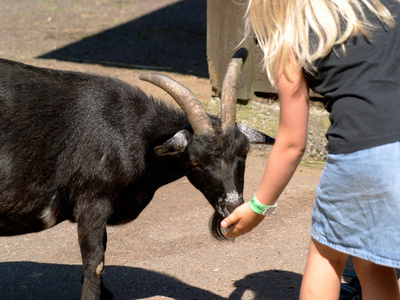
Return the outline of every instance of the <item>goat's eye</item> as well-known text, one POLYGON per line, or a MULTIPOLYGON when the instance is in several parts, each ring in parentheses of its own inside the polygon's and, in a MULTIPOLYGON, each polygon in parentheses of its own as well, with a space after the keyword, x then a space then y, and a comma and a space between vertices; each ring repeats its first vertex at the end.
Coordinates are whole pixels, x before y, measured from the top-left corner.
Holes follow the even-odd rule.
POLYGON ((193 163, 192 161, 192 166, 198 166, 199 164, 199 162, 195 161, 193 163))

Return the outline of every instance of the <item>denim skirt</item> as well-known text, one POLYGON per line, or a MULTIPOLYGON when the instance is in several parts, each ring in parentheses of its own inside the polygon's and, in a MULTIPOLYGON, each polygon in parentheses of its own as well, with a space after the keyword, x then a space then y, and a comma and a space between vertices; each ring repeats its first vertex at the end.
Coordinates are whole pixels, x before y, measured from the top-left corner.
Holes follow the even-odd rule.
POLYGON ((311 234, 315 240, 338 251, 373 262, 377 264, 400 269, 400 141, 359 151, 348 154, 329 154, 317 190, 316 199, 312 216, 312 225, 311 234))

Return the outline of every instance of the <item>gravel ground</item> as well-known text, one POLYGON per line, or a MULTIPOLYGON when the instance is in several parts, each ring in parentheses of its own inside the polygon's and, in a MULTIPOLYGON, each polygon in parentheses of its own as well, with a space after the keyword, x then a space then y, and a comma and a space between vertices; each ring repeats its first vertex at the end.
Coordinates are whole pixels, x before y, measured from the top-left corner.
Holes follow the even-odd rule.
MULTIPOLYGON (((105 283, 118 299, 297 299, 308 248, 311 210, 316 186, 321 172, 318 164, 300 166, 294 178, 280 200, 278 210, 251 233, 232 242, 213 241, 208 231, 208 220, 213 212, 204 197, 183 178, 160 189, 151 203, 135 222, 119 227, 110 227, 106 260, 105 283)), ((211 93, 211 87, 207 78, 206 47, 206 0, 192 0, 188 1, 164 0, 151 1, 127 0, 78 1, 72 0, 2 0, 0 14, 0 57, 17 60, 38 66, 96 73, 116 77, 141 87, 148 93, 168 99, 164 92, 138 80, 138 75, 151 69, 167 73, 192 89, 202 102, 207 102, 211 93)), ((82 269, 75 224, 65 222, 44 232, 13 237, 0 237, 0 299, 79 299, 80 295, 82 269)), ((260 181, 267 157, 268 148, 264 151, 253 148, 246 164, 245 198, 250 199, 260 181)))
MULTIPOLYGON (((212 213, 212 209, 202 195, 184 178, 160 189, 153 200, 137 220, 124 226, 110 227, 106 260, 105 283, 119 299, 297 299, 308 248, 311 207, 320 169, 313 167, 300 166, 293 180, 280 199, 279 208, 252 232, 231 242, 213 241, 208 231, 208 220, 212 213)), ((21 236, 0 238, 0 299, 79 299, 82 269, 75 224, 65 222, 53 228, 39 233, 21 236)), ((254 152, 248 158, 245 185, 245 198, 250 199, 262 175, 266 157, 254 152)))

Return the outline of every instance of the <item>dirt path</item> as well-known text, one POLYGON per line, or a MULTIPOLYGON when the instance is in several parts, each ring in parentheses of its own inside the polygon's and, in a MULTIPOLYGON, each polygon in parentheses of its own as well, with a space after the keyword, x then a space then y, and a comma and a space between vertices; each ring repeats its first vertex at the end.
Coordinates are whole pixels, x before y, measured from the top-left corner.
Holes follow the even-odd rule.
MULTIPOLYGON (((127 225, 108 228, 109 238, 106 262, 105 282, 118 299, 297 299, 306 258, 309 239, 310 216, 315 190, 321 170, 315 167, 300 166, 294 178, 280 199, 279 206, 275 213, 249 234, 232 242, 221 242, 213 240, 208 231, 208 220, 212 213, 212 209, 202 195, 183 178, 159 190, 153 200, 137 220, 127 225)), ((0 238, 0 299, 30 299, 79 299, 81 273, 82 269, 75 224, 66 222, 40 233, 14 237, 0 238)), ((250 199, 262 175, 265 158, 258 153, 252 153, 247 160, 245 198, 250 199)))
MULTIPOLYGON (((121 227, 109 228, 109 241, 106 256, 105 283, 119 299, 297 299, 308 247, 311 210, 316 186, 321 172, 317 165, 312 167, 300 166, 293 180, 281 198, 276 212, 251 233, 232 242, 218 242, 213 240, 208 231, 208 220, 213 211, 202 195, 183 178, 159 190, 151 204, 136 221, 121 227)), ((150 70, 166 72, 194 91, 201 101, 208 101, 211 89, 207 76, 205 49, 205 33, 206 0, 179 1, 175 0, 146 1, 130 0, 75 1, 71 0, 3 0, 0 11, 0 56, 39 66, 95 73, 116 77, 141 87, 148 93, 168 99, 164 92, 137 79, 140 73, 150 70)), ((76 225, 65 222, 45 232, 15 237, 0 237, 0 299, 79 299, 82 267, 76 233, 76 225)), ((264 152, 252 150, 247 162, 245 189, 245 198, 250 200, 261 178, 267 156, 264 152)))

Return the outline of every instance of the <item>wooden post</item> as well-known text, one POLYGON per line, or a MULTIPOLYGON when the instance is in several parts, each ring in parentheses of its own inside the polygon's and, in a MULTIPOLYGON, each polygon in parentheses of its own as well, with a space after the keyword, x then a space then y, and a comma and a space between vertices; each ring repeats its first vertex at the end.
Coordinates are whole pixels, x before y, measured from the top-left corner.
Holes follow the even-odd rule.
POLYGON ((243 69, 240 81, 238 95, 238 99, 243 100, 248 100, 252 98, 254 91, 254 58, 253 49, 254 43, 251 38, 245 38, 245 23, 244 18, 248 1, 244 0, 207 0, 207 51, 209 71, 214 96, 220 96, 221 94, 223 79, 230 59, 239 47, 246 47, 249 51, 249 55, 243 69))
POLYGON ((238 94, 238 99, 244 101, 250 100, 253 96, 254 92, 269 93, 275 93, 276 91, 271 85, 264 70, 261 65, 262 58, 260 46, 256 45, 254 36, 245 38, 246 31, 245 16, 247 8, 248 0, 207 0, 207 53, 210 79, 213 91, 213 95, 220 96, 222 88, 222 82, 230 59, 238 48, 245 47, 249 50, 249 56, 246 62, 241 76, 238 94))

